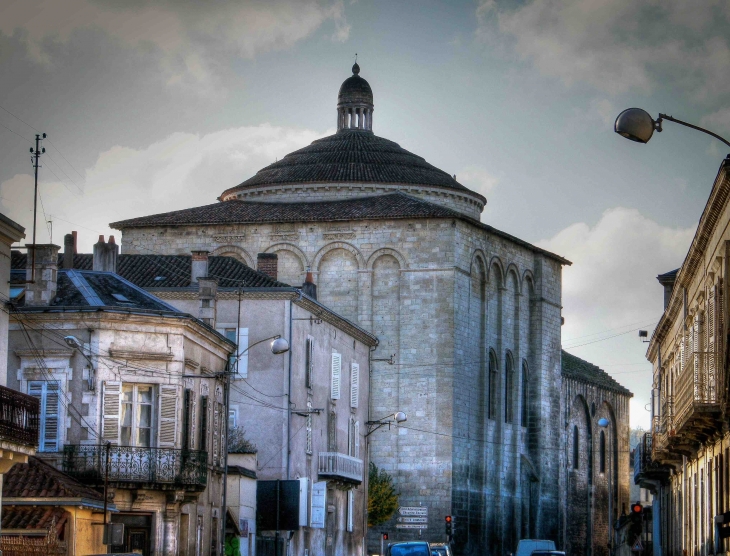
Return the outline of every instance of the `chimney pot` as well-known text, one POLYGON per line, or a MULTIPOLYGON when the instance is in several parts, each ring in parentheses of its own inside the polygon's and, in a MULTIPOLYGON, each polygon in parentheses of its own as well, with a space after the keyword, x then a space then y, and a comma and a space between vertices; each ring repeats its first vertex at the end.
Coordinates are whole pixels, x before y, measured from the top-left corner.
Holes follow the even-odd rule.
POLYGON ((278 255, 275 253, 258 253, 257 258, 257 270, 265 274, 271 278, 277 281, 278 271, 278 255))
POLYGON ((111 235, 110 234, 108 243, 111 244, 115 244, 115 240, 114 235, 111 235))
POLYGON ((74 255, 77 254, 77 246, 78 244, 77 231, 72 231, 73 241, 73 253, 74 255))
POLYGON ((315 300, 317 299, 317 287, 314 282, 312 273, 310 267, 307 267, 305 281, 302 287, 303 293, 309 297, 315 300))
POLYGON ((73 234, 66 234, 64 237, 63 267, 66 270, 74 268, 74 255, 75 251, 74 238, 73 234))
POLYGON ((93 265, 92 267, 94 271, 107 272, 116 273, 117 265, 117 260, 119 252, 119 248, 112 240, 108 243, 104 243, 104 236, 100 235, 99 242, 93 246, 93 265))

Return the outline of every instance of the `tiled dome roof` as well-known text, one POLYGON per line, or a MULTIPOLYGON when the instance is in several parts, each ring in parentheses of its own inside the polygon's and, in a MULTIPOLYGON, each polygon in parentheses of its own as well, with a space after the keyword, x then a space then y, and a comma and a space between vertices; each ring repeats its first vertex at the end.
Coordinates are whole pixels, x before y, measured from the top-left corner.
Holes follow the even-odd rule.
POLYGON ((368 81, 359 76, 360 66, 355 62, 352 70, 354 74, 345 80, 341 85, 338 96, 338 103, 364 102, 373 105, 373 93, 368 81))
POLYGON ((326 183, 371 183, 434 186, 472 193, 475 197, 483 198, 459 183, 449 174, 433 166, 420 157, 402 148, 395 142, 379 137, 368 131, 344 129, 333 135, 315 141, 308 146, 287 155, 279 161, 264 168, 242 183, 223 192, 221 199, 238 190, 277 184, 326 183))

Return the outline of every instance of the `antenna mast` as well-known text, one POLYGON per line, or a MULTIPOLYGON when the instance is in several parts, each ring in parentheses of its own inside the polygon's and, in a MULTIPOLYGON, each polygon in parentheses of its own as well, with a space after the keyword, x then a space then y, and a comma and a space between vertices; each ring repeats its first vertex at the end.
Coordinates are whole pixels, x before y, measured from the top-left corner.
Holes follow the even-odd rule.
POLYGON ((45 133, 35 135, 35 151, 32 146, 30 149, 31 156, 31 160, 33 164, 35 177, 34 194, 33 225, 33 247, 31 264, 32 266, 31 283, 35 283, 35 274, 36 268, 35 264, 36 244, 37 205, 38 193, 38 172, 40 156, 45 152, 45 148, 40 146, 41 141, 47 137, 46 133, 45 133))

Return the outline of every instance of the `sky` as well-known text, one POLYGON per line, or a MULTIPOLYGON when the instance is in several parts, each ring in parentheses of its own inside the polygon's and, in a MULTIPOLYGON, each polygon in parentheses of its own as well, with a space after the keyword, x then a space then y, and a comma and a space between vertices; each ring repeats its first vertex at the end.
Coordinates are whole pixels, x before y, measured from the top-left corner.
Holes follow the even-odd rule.
POLYGON ((78 230, 81 250, 88 252, 100 233, 121 235, 106 226, 112 221, 212 203, 224 189, 240 183, 274 160, 336 130, 336 94, 356 58, 375 95, 374 132, 421 156, 488 198, 482 221, 572 260, 563 275, 563 346, 572 353, 599 365, 632 391, 631 425, 647 427, 651 369, 636 331, 653 328, 662 312, 662 289, 655 276, 681 266, 726 149, 718 140, 670 122, 646 146, 626 141, 613 132, 613 120, 623 108, 642 107, 655 117, 660 111, 730 137, 730 3, 724 0, 528 0, 521 1, 259 0, 204 2, 193 0, 1 0, 0 19, 0 211, 26 227, 28 243, 32 233, 33 170, 29 152, 35 133, 47 133, 38 177, 41 198, 36 241, 62 244, 63 234, 78 230))

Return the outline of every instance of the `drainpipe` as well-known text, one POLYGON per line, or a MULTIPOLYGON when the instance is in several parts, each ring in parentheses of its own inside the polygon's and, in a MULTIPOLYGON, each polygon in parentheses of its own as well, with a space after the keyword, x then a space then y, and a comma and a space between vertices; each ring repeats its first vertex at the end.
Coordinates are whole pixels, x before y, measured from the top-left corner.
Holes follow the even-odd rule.
POLYGON ((290 345, 288 363, 288 372, 287 409, 287 452, 286 475, 288 481, 290 478, 291 434, 291 407, 292 409, 291 396, 292 370, 293 345, 292 330, 292 322, 293 301, 289 299, 289 339, 290 345))

